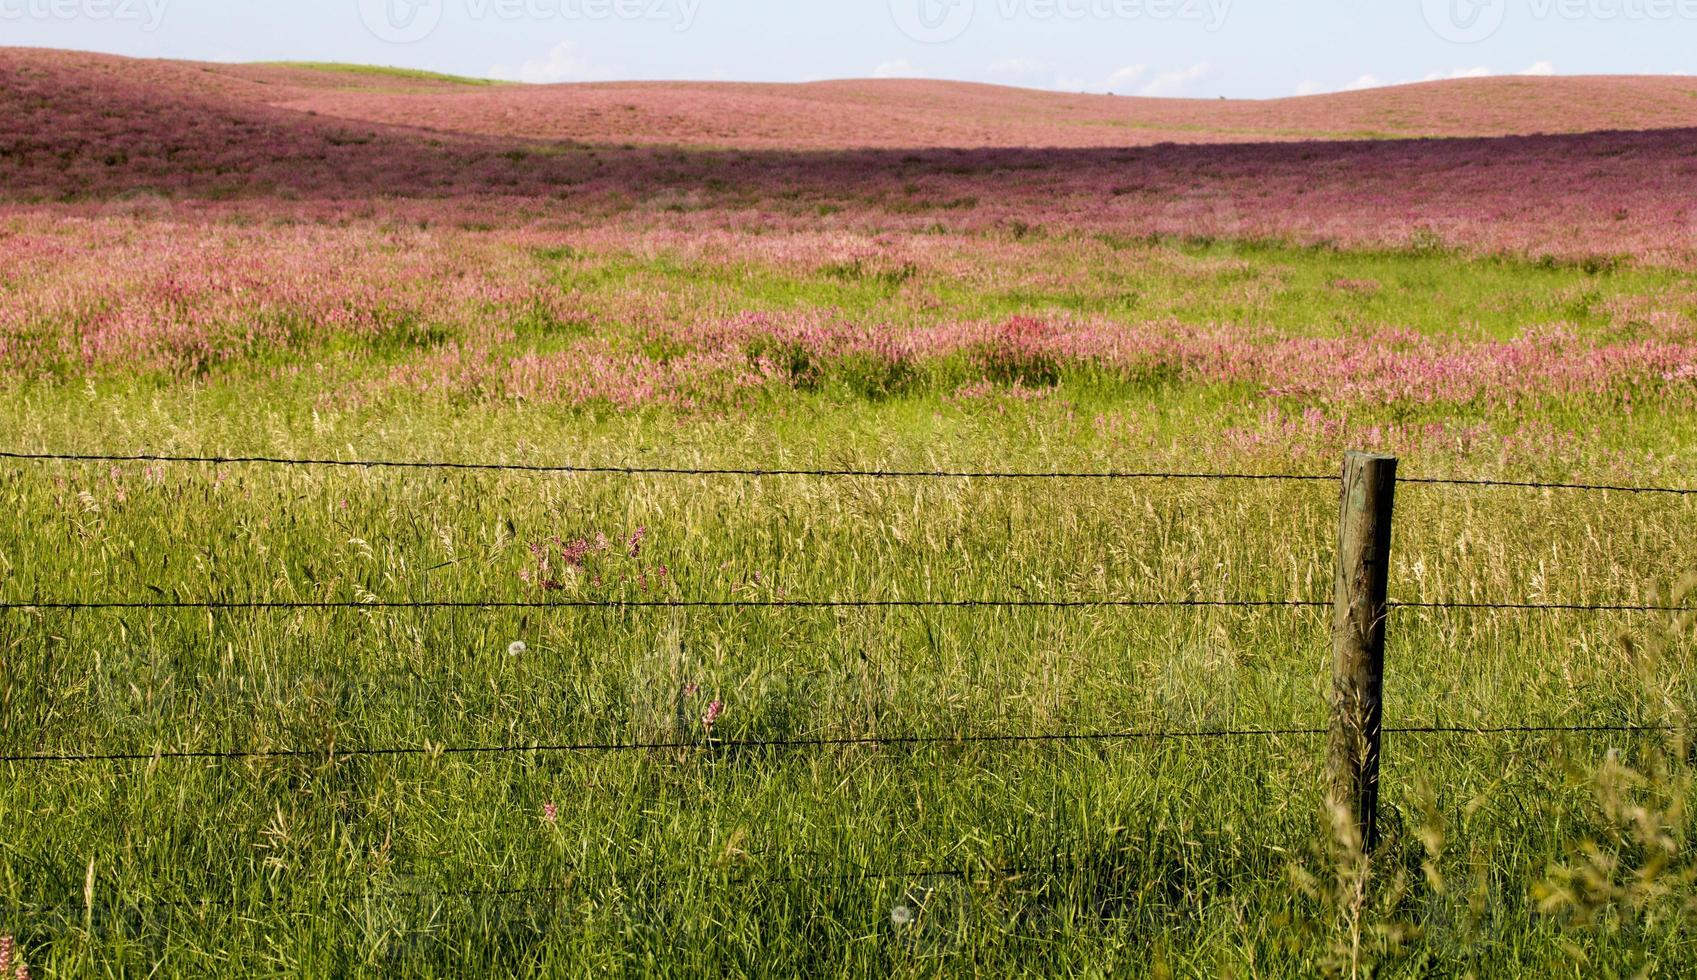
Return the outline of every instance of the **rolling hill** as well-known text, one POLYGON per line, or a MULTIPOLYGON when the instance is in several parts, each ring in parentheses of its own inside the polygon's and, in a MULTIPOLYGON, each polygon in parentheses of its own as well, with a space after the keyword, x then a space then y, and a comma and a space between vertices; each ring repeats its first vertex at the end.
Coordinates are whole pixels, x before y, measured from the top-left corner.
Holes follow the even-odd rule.
POLYGON ((727 149, 813 149, 991 147, 1112 147, 1156 144, 1437 137, 1475 137, 1697 127, 1697 79, 1684 77, 1503 77, 1442 81, 1336 94, 1266 100, 1171 99, 1069 94, 968 83, 909 80, 855 80, 794 84, 643 82, 540 85, 490 84, 416 72, 333 65, 247 65, 137 60, 72 52, 3 48, 0 69, 7 91, 30 79, 67 93, 97 89, 122 98, 126 90, 194 99, 236 114, 271 110, 472 136, 594 143, 694 146, 727 149))
POLYGON ((1489 78, 1271 101, 1154 99, 1073 95, 960 83, 873 80, 786 85, 664 82, 522 86, 357 66, 196 64, 31 49, 0 49, 0 203, 105 207, 137 197, 185 208, 242 208, 339 218, 405 211, 406 219, 488 224, 586 220, 802 228, 852 226, 874 211, 881 226, 902 228, 1079 227, 1117 234, 1226 235, 1391 246, 1434 241, 1488 251, 1649 256, 1684 264, 1697 231, 1689 190, 1697 176, 1697 80, 1680 77, 1489 78))

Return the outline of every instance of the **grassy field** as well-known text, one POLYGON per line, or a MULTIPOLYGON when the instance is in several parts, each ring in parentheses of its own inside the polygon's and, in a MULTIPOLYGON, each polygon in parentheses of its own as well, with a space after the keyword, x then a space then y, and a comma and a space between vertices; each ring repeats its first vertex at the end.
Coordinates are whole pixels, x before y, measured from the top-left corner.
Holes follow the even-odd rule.
MULTIPOLYGON (((1322 805, 1330 614, 1324 607, 669 608, 665 602, 1329 600, 1338 506, 1336 483, 540 473, 0 459, 0 928, 35 975, 487 975, 1667 976, 1697 964, 1690 745, 1677 731, 1386 735, 1384 846, 1366 860, 1322 805), (361 603, 366 609, 53 609, 52 603, 361 603), (397 602, 527 603, 504 608, 396 608, 397 602)), ((751 183, 694 192, 637 184, 579 214, 569 184, 530 218, 453 200, 341 202, 134 195, 121 171, 106 198, 0 206, 0 452, 282 456, 621 467, 1337 473, 1346 448, 1398 453, 1405 475, 1697 487, 1697 294, 1688 268, 1609 250, 1567 257, 1424 237, 1352 248, 1245 231, 1246 206, 1171 200, 1155 233, 1008 205, 921 188, 840 207, 751 183)), ((1389 622, 1388 727, 1686 726, 1697 689, 1690 614, 1403 608, 1389 622)), ((1390 595, 1401 602, 1689 606, 1697 496, 1407 484, 1399 489, 1390 595)))
MULTIPOLYGON (((1355 965, 1416 972, 1673 969, 1690 958, 1683 751, 1651 736, 1390 736, 1386 774, 1391 837, 1358 897, 1322 817, 1321 738, 716 749, 718 741, 1324 727, 1328 619, 1325 610, 555 610, 521 611, 8 611, 0 722, 8 751, 28 754, 307 750, 296 758, 6 764, 4 914, 39 968, 75 973, 128 969, 428 973, 448 970, 880 973, 1001 972, 1302 974, 1355 965), (444 748, 656 742, 694 748, 446 755, 444 748), (1568 868, 1587 868, 1589 840, 1608 873, 1562 903, 1568 868), (337 757, 337 749, 425 748, 422 757, 337 757), (725 705, 709 737, 700 719, 713 699, 725 705)), ((7 600, 350 600, 1327 598, 1337 502, 1333 485, 557 476, 158 465, 10 463, 2 480, 7 600), (590 542, 579 569, 560 556, 578 538, 590 542)), ((1262 431, 1266 400, 1232 385, 1124 384, 1082 368, 1029 397, 1016 386, 957 396, 964 363, 877 399, 838 384, 765 392, 713 413, 488 404, 402 392, 336 410, 319 397, 407 355, 339 352, 324 375, 264 381, 280 353, 191 383, 111 378, 20 387, 4 420, 13 446, 644 465, 957 466, 1037 470, 1209 465, 1260 472, 1330 472, 1340 448, 1373 429, 1419 443, 1404 465, 1413 474, 1684 476, 1692 412, 1672 397, 1632 417, 1599 398, 1501 406, 1359 407, 1344 430, 1262 431), (1418 437, 1437 420, 1485 427, 1473 447, 1418 437), (1530 420, 1573 440, 1503 449, 1530 420)), ((1693 698, 1690 637, 1656 616, 1399 611, 1391 624, 1388 725, 1652 725, 1681 717, 1693 698)), ((1655 602, 1688 571, 1689 498, 1408 486, 1400 500, 1392 596, 1409 601, 1655 602)), ((1315 266, 1390 283, 1383 317, 1440 332, 1448 318, 1419 319, 1416 283, 1489 325, 1571 313, 1573 298, 1664 289, 1672 273, 1523 270, 1428 257, 1243 251, 1257 275, 1289 284, 1266 300, 1293 329, 1331 330, 1346 313, 1315 266), (1505 276, 1526 284, 1507 313, 1484 300, 1505 276)), ((654 261, 581 280, 666 292, 683 304, 890 303, 873 287, 654 261)), ((1156 263, 1189 251, 1150 252, 1148 295, 1183 306, 1156 263)), ((974 300, 999 313, 1019 303, 994 294, 974 300)))

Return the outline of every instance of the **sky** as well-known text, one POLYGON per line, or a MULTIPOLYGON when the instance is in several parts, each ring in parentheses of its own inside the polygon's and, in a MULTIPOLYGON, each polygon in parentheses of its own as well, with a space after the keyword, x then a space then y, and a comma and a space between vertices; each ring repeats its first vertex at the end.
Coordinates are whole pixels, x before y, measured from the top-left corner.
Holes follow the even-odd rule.
POLYGON ((1697 72, 1697 0, 0 0, 0 44, 93 50, 127 55, 223 61, 310 60, 380 64, 535 82, 642 79, 797 81, 853 77, 929 77, 1125 95, 1268 98, 1482 74, 1621 74, 1697 72))

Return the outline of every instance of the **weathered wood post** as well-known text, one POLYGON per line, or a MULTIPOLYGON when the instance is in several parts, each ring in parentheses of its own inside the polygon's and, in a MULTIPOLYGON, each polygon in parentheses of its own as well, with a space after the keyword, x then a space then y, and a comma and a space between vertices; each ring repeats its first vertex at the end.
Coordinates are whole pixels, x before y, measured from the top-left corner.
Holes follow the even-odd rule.
POLYGON ((1396 457, 1349 451, 1344 460, 1334 608, 1332 716, 1328 761, 1330 784, 1329 803, 1351 821, 1364 851, 1371 851, 1378 842, 1377 821, 1381 738, 1383 669, 1396 457))

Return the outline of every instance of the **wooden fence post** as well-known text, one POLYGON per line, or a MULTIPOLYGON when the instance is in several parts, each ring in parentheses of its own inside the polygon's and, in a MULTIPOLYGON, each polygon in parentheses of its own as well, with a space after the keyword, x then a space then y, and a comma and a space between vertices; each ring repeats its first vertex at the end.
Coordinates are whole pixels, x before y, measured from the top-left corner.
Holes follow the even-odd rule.
POLYGON ((1393 506, 1397 458, 1351 451, 1345 455, 1335 586, 1332 711, 1328 764, 1330 782, 1329 803, 1351 821, 1363 851, 1371 851, 1378 843, 1378 802, 1382 711, 1382 683, 1393 506))

